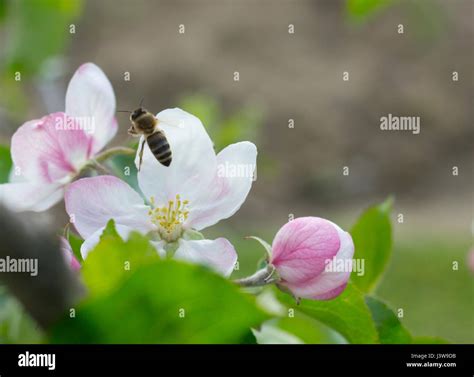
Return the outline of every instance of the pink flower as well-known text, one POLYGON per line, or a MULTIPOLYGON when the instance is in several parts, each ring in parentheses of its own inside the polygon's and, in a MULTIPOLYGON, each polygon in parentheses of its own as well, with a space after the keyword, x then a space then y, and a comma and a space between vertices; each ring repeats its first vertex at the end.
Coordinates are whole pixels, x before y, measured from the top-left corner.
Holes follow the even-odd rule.
POLYGON ((255 145, 249 142, 241 142, 230 145, 216 155, 211 141, 200 120, 192 115, 180 109, 168 109, 157 114, 159 126, 165 132, 173 154, 173 160, 169 167, 161 166, 146 145, 141 169, 138 173, 138 181, 143 197, 120 179, 110 176, 103 176, 81 179, 68 186, 65 197, 66 210, 73 220, 74 226, 85 241, 80 249, 84 260, 99 241, 107 222, 111 219, 115 221, 117 232, 125 239, 132 230, 145 234, 151 233, 160 241, 153 242, 158 254, 209 266, 224 275, 230 275, 234 267, 237 257, 235 250, 231 243, 223 237, 213 240, 202 239, 194 230, 199 231, 233 215, 245 201, 252 184, 257 152, 255 145), (247 174, 239 175, 229 167, 248 166, 247 174), (225 165, 230 171, 226 174, 219 168, 225 165))
POLYGON ((42 211, 51 207, 62 199, 65 187, 76 175, 114 136, 117 130, 117 123, 114 116, 116 103, 112 85, 100 68, 91 63, 85 63, 77 70, 69 83, 65 100, 65 112, 58 112, 24 123, 13 135, 11 143, 11 152, 14 166, 9 183, 0 185, 0 201, 14 211, 42 211))
POLYGON ((60 237, 60 249, 63 254, 64 257, 67 264, 72 270, 76 271, 80 270, 81 266, 79 262, 75 256, 71 247, 70 244, 66 238, 62 237, 60 237))
POLYGON ((277 284, 288 289, 297 297, 321 300, 331 299, 339 295, 345 288, 349 279, 351 271, 340 271, 336 268, 328 269, 328 261, 351 260, 354 252, 354 246, 351 236, 334 223, 318 217, 305 217, 292 220, 283 226, 275 236, 272 246, 272 256, 270 262, 276 269, 281 281, 277 284))

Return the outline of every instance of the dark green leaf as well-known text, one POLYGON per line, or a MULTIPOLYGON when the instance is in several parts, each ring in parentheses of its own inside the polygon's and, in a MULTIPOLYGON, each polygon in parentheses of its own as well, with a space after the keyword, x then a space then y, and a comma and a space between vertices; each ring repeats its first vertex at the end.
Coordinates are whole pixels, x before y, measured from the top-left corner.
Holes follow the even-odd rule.
POLYGON ((8 147, 0 145, 0 184, 8 182, 9 176, 12 166, 12 161, 11 157, 10 150, 8 147))
POLYGON ((354 258, 363 259, 365 264, 364 269, 364 274, 360 276, 355 273, 351 274, 351 279, 358 288, 365 292, 373 290, 386 267, 390 258, 392 249, 392 230, 390 218, 390 214, 392 203, 392 199, 387 199, 383 204, 371 207, 363 213, 351 230, 351 234, 354 242, 355 248, 354 258))
POLYGON ((103 241, 104 239, 121 240, 120 236, 117 232, 115 225, 115 221, 111 218, 107 223, 105 228, 102 233, 100 240, 103 241))
POLYGON ((237 343, 249 341, 249 329, 258 325, 269 317, 257 307, 254 298, 243 293, 231 282, 203 267, 181 263, 171 260, 163 260, 141 267, 113 291, 108 295, 91 299, 83 304, 78 310, 74 319, 66 318, 53 329, 51 341, 55 343, 237 343))
POLYGON ((118 233, 117 235, 112 219, 108 224, 101 237, 99 244, 88 255, 82 266, 82 276, 91 295, 97 295, 104 294, 112 290, 141 266, 154 262, 159 258, 155 248, 150 243, 146 237, 134 232, 130 234, 127 241, 122 240, 118 233))
POLYGON ((280 301, 288 306, 300 311, 321 322, 340 333, 351 343, 378 343, 378 335, 369 309, 365 303, 363 293, 358 290, 353 284, 349 283, 344 292, 339 296, 334 299, 327 301, 308 300, 303 298, 298 306, 292 297, 285 293, 281 292, 277 293, 280 301))
POLYGON ((69 237, 68 240, 74 255, 79 262, 82 263, 83 259, 80 250, 83 243, 83 240, 78 236, 72 233, 69 233, 69 237))
POLYGON ((384 344, 406 344, 411 343, 411 336, 407 330, 403 327, 398 318, 386 304, 379 300, 373 297, 367 296, 366 298, 366 302, 372 314, 372 317, 375 323, 379 336, 380 342, 384 344))

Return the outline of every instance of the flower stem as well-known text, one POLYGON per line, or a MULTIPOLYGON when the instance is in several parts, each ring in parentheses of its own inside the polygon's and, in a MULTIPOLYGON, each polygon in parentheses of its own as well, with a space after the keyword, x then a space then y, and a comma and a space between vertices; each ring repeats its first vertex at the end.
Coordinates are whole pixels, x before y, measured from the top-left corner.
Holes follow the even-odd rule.
POLYGON ((260 270, 256 271, 253 275, 239 279, 234 280, 234 283, 240 286, 245 287, 255 287, 262 286, 274 283, 280 279, 272 277, 275 271, 275 267, 269 263, 266 267, 260 270))
POLYGON ((108 149, 99 154, 94 158, 88 161, 88 163, 81 168, 74 178, 76 180, 82 177, 87 170, 93 169, 102 174, 111 175, 111 172, 103 165, 101 163, 114 156, 119 155, 133 155, 137 152, 133 148, 123 147, 114 147, 109 149, 108 149))
POLYGON ((132 155, 136 153, 135 149, 127 147, 114 147, 106 150, 96 156, 95 159, 98 162, 102 162, 116 155, 132 155))
POLYGON ((91 162, 90 167, 103 174, 107 175, 111 175, 111 172, 104 166, 95 160, 91 160, 91 162))

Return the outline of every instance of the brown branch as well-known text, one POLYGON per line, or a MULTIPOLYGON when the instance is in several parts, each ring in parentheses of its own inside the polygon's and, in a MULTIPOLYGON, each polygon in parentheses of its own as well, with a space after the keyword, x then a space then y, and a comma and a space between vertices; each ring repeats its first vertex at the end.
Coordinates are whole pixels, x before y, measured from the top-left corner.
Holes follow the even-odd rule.
POLYGON ((84 294, 85 290, 77 275, 66 263, 64 256, 60 250, 57 236, 46 231, 38 229, 27 215, 21 215, 15 214, 0 206, 0 258, 5 260, 36 259, 38 264, 38 274, 34 276, 27 272, 0 272, 0 280, 19 301, 40 326, 46 329, 77 303, 84 294))

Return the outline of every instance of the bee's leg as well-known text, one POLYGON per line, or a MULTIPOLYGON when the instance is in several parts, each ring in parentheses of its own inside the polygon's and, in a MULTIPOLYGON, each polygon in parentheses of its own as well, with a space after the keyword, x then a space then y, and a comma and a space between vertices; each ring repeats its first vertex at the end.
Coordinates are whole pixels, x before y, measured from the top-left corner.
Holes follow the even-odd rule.
POLYGON ((144 148, 146 140, 146 138, 144 138, 143 142, 141 144, 141 148, 139 154, 139 162, 138 171, 140 171, 143 159, 144 148))
POLYGON ((137 136, 139 135, 136 131, 134 126, 132 126, 134 125, 130 126, 128 130, 128 134, 132 136, 137 136))

